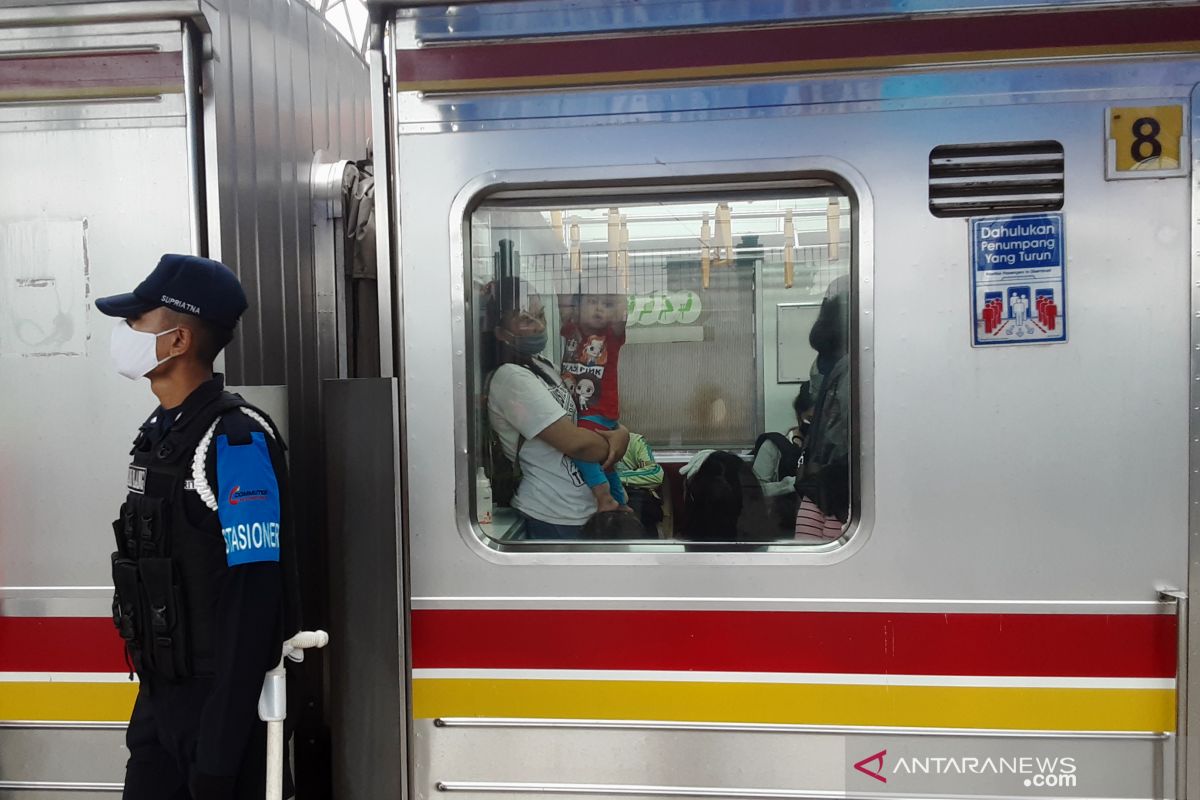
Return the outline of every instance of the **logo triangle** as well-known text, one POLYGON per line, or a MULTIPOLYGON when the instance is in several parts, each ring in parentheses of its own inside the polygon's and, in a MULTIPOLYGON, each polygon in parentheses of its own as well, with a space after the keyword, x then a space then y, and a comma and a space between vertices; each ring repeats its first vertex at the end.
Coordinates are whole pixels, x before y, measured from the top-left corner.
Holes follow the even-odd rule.
POLYGON ((883 783, 887 783, 887 778, 883 776, 884 764, 884 758, 888 751, 884 749, 858 762, 853 765, 855 769, 883 783), (873 768, 868 765, 877 763, 877 767, 873 768))

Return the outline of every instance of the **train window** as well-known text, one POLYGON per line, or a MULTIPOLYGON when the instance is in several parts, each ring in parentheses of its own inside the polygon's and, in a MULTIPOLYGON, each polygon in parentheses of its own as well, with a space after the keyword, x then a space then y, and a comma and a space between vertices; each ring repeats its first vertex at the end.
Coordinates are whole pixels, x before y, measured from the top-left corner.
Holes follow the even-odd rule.
POLYGON ((583 197, 579 202, 509 196, 482 203, 469 218, 469 303, 474 310, 469 375, 473 389, 470 441, 473 511, 479 532, 494 542, 534 549, 762 550, 829 545, 842 538, 851 514, 851 336, 853 230, 850 197, 831 184, 814 181, 792 186, 783 194, 740 192, 583 197), (606 471, 602 464, 623 447, 626 454, 606 471))

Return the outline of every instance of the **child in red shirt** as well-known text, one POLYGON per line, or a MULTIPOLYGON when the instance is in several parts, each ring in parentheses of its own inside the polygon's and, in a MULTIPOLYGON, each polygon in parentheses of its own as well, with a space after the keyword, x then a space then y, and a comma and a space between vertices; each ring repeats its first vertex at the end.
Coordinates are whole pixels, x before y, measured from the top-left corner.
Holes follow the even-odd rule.
MULTIPOLYGON (((579 414, 578 425, 591 430, 616 430, 619 420, 618 360, 625 338, 627 303, 623 296, 612 294, 585 294, 574 296, 559 306, 563 321, 561 333, 565 340, 561 370, 563 381, 572 391, 579 414)), ((576 461, 577 468, 596 498, 598 511, 616 510, 626 504, 625 492, 615 472, 605 473, 597 463, 576 461)))

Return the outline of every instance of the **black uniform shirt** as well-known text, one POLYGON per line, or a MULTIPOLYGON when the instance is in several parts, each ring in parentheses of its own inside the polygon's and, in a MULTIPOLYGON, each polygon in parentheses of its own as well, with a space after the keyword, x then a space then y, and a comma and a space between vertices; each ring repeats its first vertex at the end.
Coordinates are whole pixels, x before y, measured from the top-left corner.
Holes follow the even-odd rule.
MULTIPOLYGON (((231 550, 227 534, 225 548, 229 565, 212 594, 217 598, 213 621, 215 676, 211 680, 212 686, 199 719, 195 767, 200 773, 216 776, 236 776, 253 726, 257 723, 257 702, 266 672, 278 663, 283 635, 283 581, 276 540, 276 559, 244 561, 247 551, 238 549, 236 535, 231 550)), ((218 374, 195 389, 177 409, 158 408, 141 428, 149 447, 155 447, 166 435, 173 424, 204 407, 225 389, 223 376, 218 374)), ((184 514, 193 527, 219 537, 223 535, 222 517, 202 499, 191 479, 185 483, 184 514)), ((205 475, 211 491, 221 498, 222 466, 236 463, 217 455, 234 451, 221 442, 224 423, 218 423, 207 453, 205 475)), ((274 471, 278 488, 287 486, 278 476, 283 470, 282 446, 258 422, 251 420, 250 428, 263 445, 258 451, 270 453, 266 468, 274 471)), ((236 502, 236 491, 229 490, 227 502, 236 502)), ((276 496, 281 510, 289 498, 276 496)), ((277 528, 277 536, 292 534, 277 528)))

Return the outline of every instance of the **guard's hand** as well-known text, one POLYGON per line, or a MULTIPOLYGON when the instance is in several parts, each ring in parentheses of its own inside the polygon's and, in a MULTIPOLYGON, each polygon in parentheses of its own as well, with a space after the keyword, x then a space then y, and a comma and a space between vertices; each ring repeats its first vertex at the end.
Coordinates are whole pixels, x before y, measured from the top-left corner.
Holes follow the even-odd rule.
POLYGON ((194 770, 189 781, 189 790, 193 800, 227 800, 235 796, 237 776, 216 776, 194 770))
POLYGON ((607 456, 601 467, 606 471, 611 470, 615 464, 623 458, 628 447, 630 439, 630 431, 622 425, 618 425, 617 429, 612 431, 598 431, 598 433, 606 439, 609 448, 607 456))

